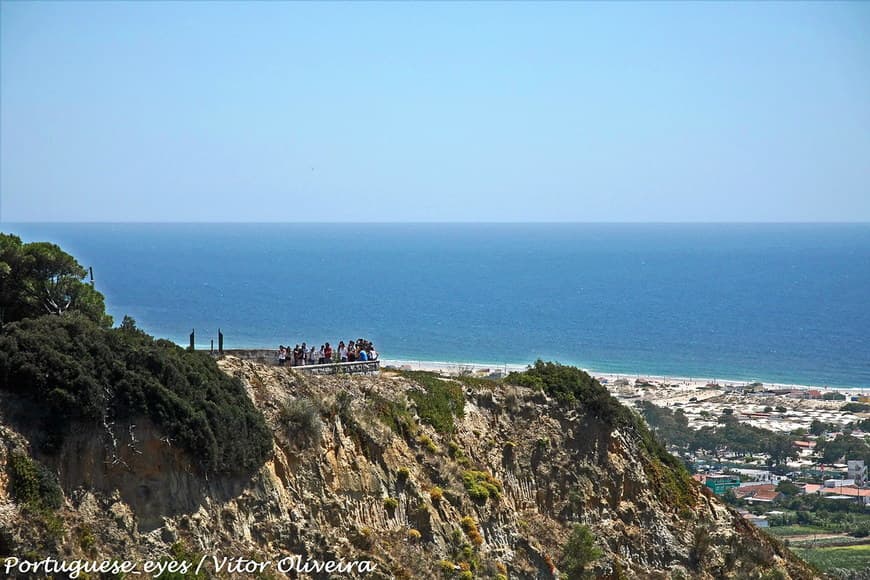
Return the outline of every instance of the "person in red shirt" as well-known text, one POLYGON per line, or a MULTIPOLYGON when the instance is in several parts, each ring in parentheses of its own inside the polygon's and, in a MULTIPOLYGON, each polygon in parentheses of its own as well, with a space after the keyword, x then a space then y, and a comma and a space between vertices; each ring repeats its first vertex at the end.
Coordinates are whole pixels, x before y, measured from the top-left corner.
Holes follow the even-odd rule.
POLYGON ((325 361, 327 363, 331 363, 332 361, 332 356, 333 352, 332 348, 328 342, 325 345, 324 351, 325 361))

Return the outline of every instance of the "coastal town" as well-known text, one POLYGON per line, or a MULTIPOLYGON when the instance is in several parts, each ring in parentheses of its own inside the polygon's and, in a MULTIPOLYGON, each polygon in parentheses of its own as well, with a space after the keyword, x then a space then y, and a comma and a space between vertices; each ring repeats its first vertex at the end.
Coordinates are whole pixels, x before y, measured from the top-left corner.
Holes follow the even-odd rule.
POLYGON ((651 426, 669 445, 670 451, 683 459, 695 478, 734 507, 749 522, 783 541, 788 547, 823 571, 841 571, 844 577, 864 577, 870 561, 870 489, 867 472, 870 459, 870 396, 857 389, 824 389, 756 383, 726 384, 598 377, 622 403, 640 409, 651 426), (668 420, 687 429, 688 438, 668 430, 668 420))

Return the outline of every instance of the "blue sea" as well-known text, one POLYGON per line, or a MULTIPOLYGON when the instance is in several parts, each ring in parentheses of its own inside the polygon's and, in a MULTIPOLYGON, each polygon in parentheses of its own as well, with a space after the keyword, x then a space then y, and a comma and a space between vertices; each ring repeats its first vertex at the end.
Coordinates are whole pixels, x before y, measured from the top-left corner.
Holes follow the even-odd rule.
POLYGON ((26 241, 48 240, 57 243, 94 270, 97 288, 106 295, 108 308, 117 322, 128 313, 149 333, 186 345, 191 328, 205 349, 221 327, 228 349, 371 338, 385 359, 525 364, 538 358, 556 360, 599 371, 870 388, 870 225, 614 224, 4 224, 0 230, 18 234, 26 241))

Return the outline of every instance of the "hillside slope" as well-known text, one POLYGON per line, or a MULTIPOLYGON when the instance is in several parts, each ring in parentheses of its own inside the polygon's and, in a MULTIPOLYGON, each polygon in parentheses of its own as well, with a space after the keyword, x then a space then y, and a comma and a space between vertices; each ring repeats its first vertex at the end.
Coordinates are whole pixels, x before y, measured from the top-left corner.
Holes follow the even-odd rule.
POLYGON ((374 561, 375 572, 350 572, 349 577, 384 578, 478 577, 553 578, 563 565, 565 546, 576 524, 587 526, 601 555, 582 573, 575 570, 572 577, 633 578, 812 578, 812 571, 650 450, 643 432, 604 420, 597 406, 571 405, 530 386, 493 385, 480 381, 457 383, 423 375, 383 372, 379 377, 308 377, 280 368, 227 357, 217 363, 224 372, 241 380, 256 408, 263 413, 273 436, 272 454, 254 475, 209 474, 149 420, 135 417, 112 426, 116 440, 110 453, 104 430, 83 426, 72 431, 56 454, 43 455, 30 444, 31 433, 21 419, 26 403, 11 392, 0 396, 0 525, 0 555, 30 556, 156 558, 170 553, 177 558, 216 553, 272 560, 291 553, 307 558, 374 561), (56 508, 29 503, 16 494, 13 467, 35 453, 36 472, 56 473, 64 495, 56 508))

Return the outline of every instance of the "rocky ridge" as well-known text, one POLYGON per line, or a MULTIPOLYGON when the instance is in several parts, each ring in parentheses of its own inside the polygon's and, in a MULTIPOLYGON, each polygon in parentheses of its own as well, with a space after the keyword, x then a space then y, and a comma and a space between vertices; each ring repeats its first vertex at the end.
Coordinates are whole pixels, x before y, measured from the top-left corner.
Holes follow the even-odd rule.
MULTIPOLYGON (((382 372, 380 376, 303 376, 291 370, 230 357, 218 361, 223 371, 242 380, 252 401, 265 417, 274 437, 272 457, 251 476, 216 476, 199 472, 192 461, 146 420, 112 426, 112 453, 104 430, 82 427, 56 455, 35 457, 58 475, 64 496, 60 509, 37 517, 10 497, 6 472, 0 469, 0 555, 148 558, 218 554, 271 560, 290 554, 323 560, 372 560, 374 572, 352 572, 343 577, 390 578, 476 577, 555 578, 571 530, 580 523, 591 530, 602 553, 588 571, 592 576, 606 578, 812 578, 815 574, 785 549, 762 534, 702 488, 650 457, 634 433, 611 429, 581 409, 572 409, 530 388, 461 382, 465 405, 452 434, 424 422, 411 395, 423 387, 401 373, 382 372)), ((0 408, 0 467, 16 453, 32 453, 26 426, 16 419, 16 402, 6 396, 0 408)))

